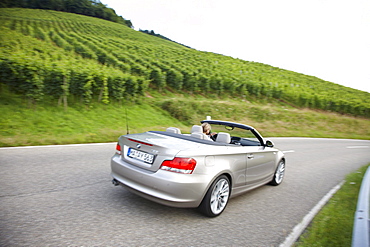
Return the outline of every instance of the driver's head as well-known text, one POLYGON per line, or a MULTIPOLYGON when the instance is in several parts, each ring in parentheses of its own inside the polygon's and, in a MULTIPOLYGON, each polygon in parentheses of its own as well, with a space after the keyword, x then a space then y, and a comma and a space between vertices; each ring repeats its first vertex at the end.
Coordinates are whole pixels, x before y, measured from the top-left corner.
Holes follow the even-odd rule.
POLYGON ((210 124, 206 123, 204 123, 201 125, 203 129, 203 133, 209 135, 211 131, 211 127, 210 124))

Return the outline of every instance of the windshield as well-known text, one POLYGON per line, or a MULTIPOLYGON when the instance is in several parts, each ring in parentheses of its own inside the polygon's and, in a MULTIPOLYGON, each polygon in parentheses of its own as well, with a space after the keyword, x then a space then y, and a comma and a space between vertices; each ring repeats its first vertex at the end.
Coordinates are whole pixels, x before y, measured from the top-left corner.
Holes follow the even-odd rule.
POLYGON ((237 127, 225 125, 221 125, 213 123, 212 125, 211 123, 211 133, 216 137, 219 132, 222 132, 229 133, 231 137, 231 143, 234 144, 245 146, 260 146, 261 144, 260 140, 257 137, 253 132, 252 129, 248 130, 239 128, 237 127))

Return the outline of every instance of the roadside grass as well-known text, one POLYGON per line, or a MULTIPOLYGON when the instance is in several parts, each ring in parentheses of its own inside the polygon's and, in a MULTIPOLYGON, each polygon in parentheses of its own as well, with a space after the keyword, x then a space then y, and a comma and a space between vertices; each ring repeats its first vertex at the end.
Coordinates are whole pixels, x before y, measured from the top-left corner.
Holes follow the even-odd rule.
POLYGON ((62 107, 58 107, 47 105, 39 106, 35 109, 31 109, 25 106, 13 105, 0 105, 0 111, 2 116, 0 119, 0 146, 17 146, 40 145, 68 144, 81 143, 116 142, 119 136, 127 133, 127 126, 131 134, 151 130, 164 130, 169 126, 177 126, 181 128, 186 126, 170 116, 164 111, 148 104, 123 106, 118 104, 105 105, 97 104, 90 108, 78 104, 67 108, 67 112, 62 107))
POLYGON ((347 176, 343 185, 316 216, 313 220, 310 225, 295 244, 294 247, 340 247, 351 246, 353 225, 354 221, 354 216, 356 209, 359 190, 361 186, 362 179, 370 163, 369 164, 348 175, 347 176))
POLYGON ((348 115, 342 115, 337 113, 307 109, 296 108, 278 101, 274 101, 250 99, 235 99, 225 98, 213 99, 215 98, 181 96, 169 97, 156 101, 156 105, 169 112, 172 116, 188 125, 196 123, 210 115, 212 119, 227 120, 244 123, 255 127, 263 136, 286 137, 307 137, 330 138, 357 139, 370 139, 370 119, 353 117, 348 115))
POLYGON ((180 128, 183 133, 189 133, 192 125, 210 116, 214 119, 226 120, 244 123, 258 129, 263 136, 286 137, 315 137, 361 139, 370 139, 370 119, 360 118, 333 113, 306 109, 298 109, 278 101, 271 102, 264 99, 234 99, 219 97, 206 97, 199 95, 178 94, 169 92, 160 93, 152 92, 134 102, 124 104, 112 103, 105 105, 96 103, 88 107, 79 102, 70 102, 67 110, 51 100, 47 103, 40 103, 35 107, 29 107, 22 96, 11 94, 5 90, 0 90, 0 147, 15 146, 65 144, 82 143, 115 142, 119 136, 127 133, 126 118, 126 111, 130 133, 136 133, 151 130, 164 130, 171 125, 180 128))

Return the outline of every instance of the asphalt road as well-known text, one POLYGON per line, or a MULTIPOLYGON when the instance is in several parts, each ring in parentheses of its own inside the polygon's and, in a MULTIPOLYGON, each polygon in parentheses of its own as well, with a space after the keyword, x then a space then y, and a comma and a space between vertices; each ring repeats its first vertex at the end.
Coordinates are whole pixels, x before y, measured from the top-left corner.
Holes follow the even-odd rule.
POLYGON ((105 144, 54 146, 20 148, 0 148, 0 246, 277 246, 282 243, 292 230, 321 199, 327 193, 344 179, 345 175, 370 162, 370 141, 325 139, 293 138, 272 138, 277 147, 286 152, 287 161, 286 178, 280 186, 275 187, 267 185, 230 200, 229 204, 221 216, 214 218, 206 218, 193 209, 182 209, 166 207, 141 198, 129 192, 122 187, 115 187, 111 184, 110 171, 110 159, 115 149, 115 143, 105 144))

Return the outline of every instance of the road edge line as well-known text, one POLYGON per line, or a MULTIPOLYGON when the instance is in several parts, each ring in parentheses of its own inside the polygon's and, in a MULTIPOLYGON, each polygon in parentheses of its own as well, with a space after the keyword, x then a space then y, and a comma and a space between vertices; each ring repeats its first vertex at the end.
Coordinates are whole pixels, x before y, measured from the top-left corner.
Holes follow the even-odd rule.
POLYGON ((28 146, 24 146, 6 147, 0 147, 0 150, 19 149, 24 149, 41 148, 45 148, 62 147, 76 147, 89 145, 94 146, 101 145, 105 145, 114 144, 118 142, 108 142, 106 143, 91 143, 73 144, 62 144, 50 145, 28 146))
POLYGON ((331 189, 311 210, 303 219, 300 223, 295 226, 292 231, 282 244, 279 245, 279 247, 291 247, 298 239, 303 232, 311 222, 316 215, 330 199, 337 191, 341 188, 345 181, 343 179, 343 181, 331 189))

